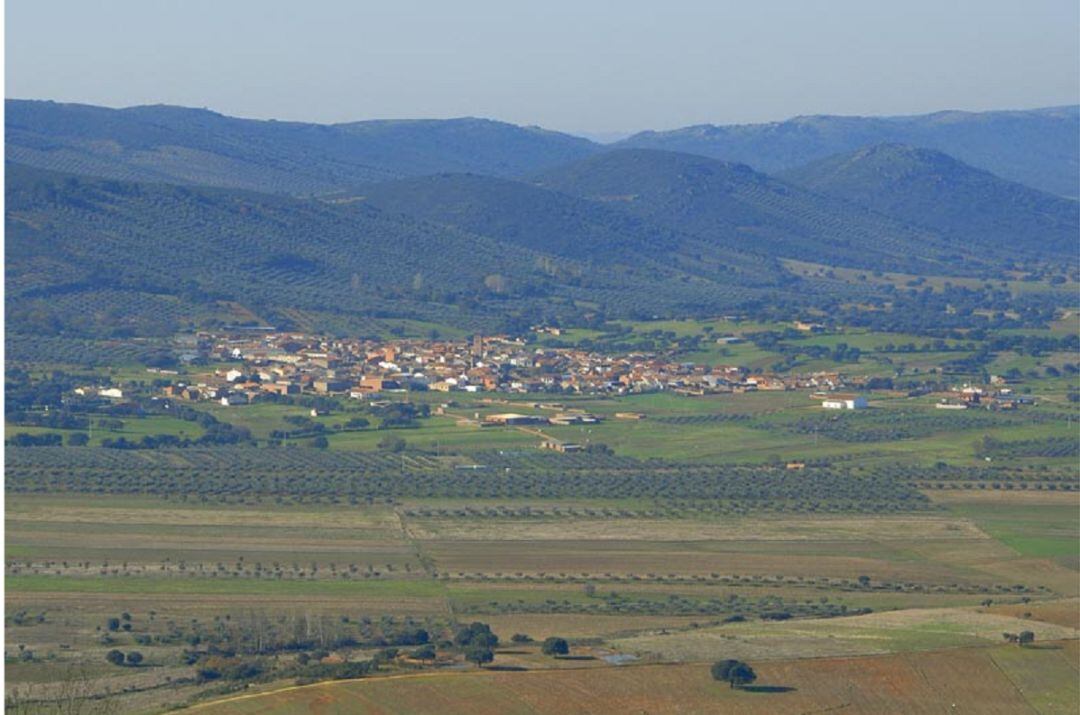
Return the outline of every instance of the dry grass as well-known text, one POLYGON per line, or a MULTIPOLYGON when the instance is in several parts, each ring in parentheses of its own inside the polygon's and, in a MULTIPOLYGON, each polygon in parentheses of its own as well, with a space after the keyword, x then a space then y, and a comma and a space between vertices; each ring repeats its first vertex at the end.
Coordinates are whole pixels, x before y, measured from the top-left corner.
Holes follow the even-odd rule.
POLYGON ((424 540, 536 541, 559 540, 676 541, 816 541, 866 541, 954 539, 980 540, 990 538, 968 519, 941 516, 908 515, 904 516, 876 516, 719 518, 715 520, 663 519, 519 519, 418 519, 410 521, 409 530, 414 537, 424 540))
MULTIPOLYGON (((833 658, 755 663, 759 689, 733 690, 710 679, 707 665, 652 665, 553 671, 447 673, 333 683, 240 697, 194 709, 209 714, 269 715, 302 712, 324 715, 397 715, 401 714, 540 715, 574 712, 600 715, 634 713, 679 713, 689 715, 721 712, 742 715, 823 712, 876 715, 925 715, 947 712, 1004 715, 1033 712, 1028 700, 991 658, 998 648, 864 658, 833 658)), ((1020 654, 1037 658, 1061 658, 1060 652, 1032 653, 1020 654)))
POLYGON ((998 614, 959 609, 910 609, 844 618, 744 623, 664 635, 645 635, 613 641, 616 648, 676 661, 714 660, 725 657, 748 659, 775 659, 878 654, 999 643, 1004 632, 1034 631, 1038 641, 1080 638, 1077 629, 1049 623, 1035 622, 998 614))
POLYGON ((923 492, 934 502, 944 504, 993 504, 1016 505, 1059 505, 1080 507, 1080 492, 1017 490, 927 490, 923 492))

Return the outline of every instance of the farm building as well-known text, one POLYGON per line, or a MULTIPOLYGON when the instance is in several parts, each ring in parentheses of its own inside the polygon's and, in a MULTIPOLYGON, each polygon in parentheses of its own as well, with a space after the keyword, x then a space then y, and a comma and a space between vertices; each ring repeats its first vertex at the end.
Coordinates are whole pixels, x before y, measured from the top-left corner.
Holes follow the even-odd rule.
POLYGON ((514 426, 518 425, 541 424, 547 424, 548 420, 545 416, 526 415, 515 413, 497 413, 485 417, 484 422, 488 424, 514 426))
POLYGON ((541 443, 540 447, 543 449, 549 449, 560 452, 575 452, 580 451, 583 449, 582 445, 554 440, 546 440, 541 443))
POLYGON ((835 397, 827 399, 822 402, 822 407, 826 409, 838 409, 842 410, 846 409, 855 410, 868 408, 868 403, 865 397, 861 396, 854 397, 835 397))

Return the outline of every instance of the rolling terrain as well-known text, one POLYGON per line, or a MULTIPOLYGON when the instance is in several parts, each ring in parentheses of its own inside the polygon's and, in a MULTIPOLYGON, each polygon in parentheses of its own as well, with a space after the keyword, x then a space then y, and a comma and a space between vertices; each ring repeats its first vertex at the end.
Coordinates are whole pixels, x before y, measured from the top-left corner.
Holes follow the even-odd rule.
POLYGON ((684 153, 639 149, 626 149, 604 153, 570 165, 547 171, 537 177, 539 186, 609 204, 662 226, 692 234, 717 246, 733 250, 750 250, 774 256, 819 261, 833 265, 876 268, 907 266, 925 272, 966 272, 965 262, 979 264, 967 249, 927 231, 917 229, 848 203, 818 195, 757 172, 748 167, 684 153))
POLYGON ((521 174, 577 159, 599 150, 599 146, 579 137, 482 119, 373 121, 326 125, 244 119, 225 116, 208 110, 160 105, 120 109, 40 101, 6 100, 6 159, 40 168, 124 180, 192 184, 291 194, 324 194, 372 181, 449 171, 470 171, 504 176, 521 174))
MULTIPOLYGON (((495 238, 412 218, 358 201, 317 201, 240 191, 125 182, 64 175, 8 164, 7 263, 9 325, 22 332, 117 336, 168 334, 183 326, 231 322, 222 304, 238 304, 272 324, 289 324, 287 309, 323 314, 315 323, 326 327, 342 316, 360 314, 421 320, 466 327, 580 314, 577 300, 615 315, 714 312, 767 296, 781 269, 765 259, 736 254, 712 273, 688 260, 686 269, 671 264, 648 245, 653 235, 645 228, 634 234, 617 229, 638 222, 607 212, 566 218, 575 240, 640 241, 639 251, 653 253, 652 261, 613 250, 607 261, 565 258, 566 248, 544 242, 531 251, 492 225, 464 224, 491 231, 495 238)), ((525 194, 543 193, 522 186, 525 194)))
POLYGON ((617 143, 613 146, 659 149, 699 154, 729 161, 744 162, 763 172, 778 172, 833 155, 883 143, 903 143, 942 151, 971 165, 1047 192, 1074 198, 1080 195, 1077 180, 1080 168, 1080 106, 1069 106, 1028 110, 977 112, 946 111, 923 115, 891 117, 803 116, 779 122, 741 125, 702 125, 667 131, 645 131, 617 143))
POLYGON ((976 169, 941 152, 902 145, 887 144, 875 146, 828 158, 781 173, 783 179, 818 193, 850 201, 903 222, 930 230, 973 246, 983 246, 1026 253, 1057 254, 1064 257, 1075 255, 1080 221, 1080 204, 999 178, 988 172, 976 169))

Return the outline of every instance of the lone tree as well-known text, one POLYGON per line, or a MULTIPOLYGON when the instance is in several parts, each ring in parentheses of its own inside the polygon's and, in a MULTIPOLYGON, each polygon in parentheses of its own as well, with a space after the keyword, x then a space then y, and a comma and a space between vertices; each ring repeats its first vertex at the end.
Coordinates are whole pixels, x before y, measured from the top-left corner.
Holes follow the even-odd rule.
POLYGON ((475 663, 478 667, 482 667, 484 663, 488 663, 494 661, 494 652, 490 647, 477 644, 466 647, 465 652, 465 656, 468 661, 475 663))
POLYGON ((124 664, 125 660, 124 652, 114 649, 109 651, 108 651, 105 657, 108 662, 113 665, 120 666, 124 664))
POLYGON ((542 643, 542 653, 546 655, 555 656, 566 656, 569 652, 569 647, 568 643, 564 638, 558 637, 549 637, 542 643))
POLYGON ((140 665, 144 658, 140 652, 136 651, 132 651, 127 653, 126 657, 126 661, 128 665, 136 667, 140 665))
POLYGON ((1034 632, 1027 630, 1029 631, 1022 631, 1020 634, 1019 632, 1017 641, 1019 645, 1024 646, 1034 642, 1035 638, 1034 632))
POLYGON ((728 682, 730 687, 747 685, 755 681, 757 677, 752 668, 744 662, 732 659, 726 659, 712 664, 711 673, 714 680, 722 682, 728 682))

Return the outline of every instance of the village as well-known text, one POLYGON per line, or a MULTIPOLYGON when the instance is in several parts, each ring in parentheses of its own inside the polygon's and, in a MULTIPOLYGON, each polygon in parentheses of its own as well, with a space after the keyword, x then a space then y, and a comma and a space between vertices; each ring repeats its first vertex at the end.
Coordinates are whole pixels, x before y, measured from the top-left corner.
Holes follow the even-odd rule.
MULTIPOLYGON (((693 397, 728 393, 806 391, 826 409, 857 410, 868 408, 868 378, 863 375, 847 375, 837 370, 778 374, 742 366, 683 361, 662 352, 602 353, 576 348, 546 346, 508 335, 475 336, 459 340, 397 339, 383 340, 329 338, 298 333, 247 330, 217 333, 201 333, 190 340, 182 361, 207 364, 212 368, 196 382, 169 381, 159 392, 164 397, 189 401, 213 401, 225 406, 246 405, 261 399, 304 394, 370 400, 411 391, 454 392, 517 395, 620 395, 665 392, 693 397)), ((958 385, 939 395, 939 409, 962 409, 979 406, 994 409, 1014 409, 1030 400, 1014 393, 1003 378, 994 376, 988 386, 958 385)), ((512 414, 488 416, 484 424, 524 424, 537 418, 512 414)), ((591 418, 560 413, 543 421, 550 424, 578 424, 591 418)), ((102 391, 100 396, 122 398, 122 391, 111 387, 113 394, 102 391)), ((151 367, 152 372, 168 375, 172 370, 151 367)), ((627 414, 624 419, 639 418, 643 415, 627 414)))

